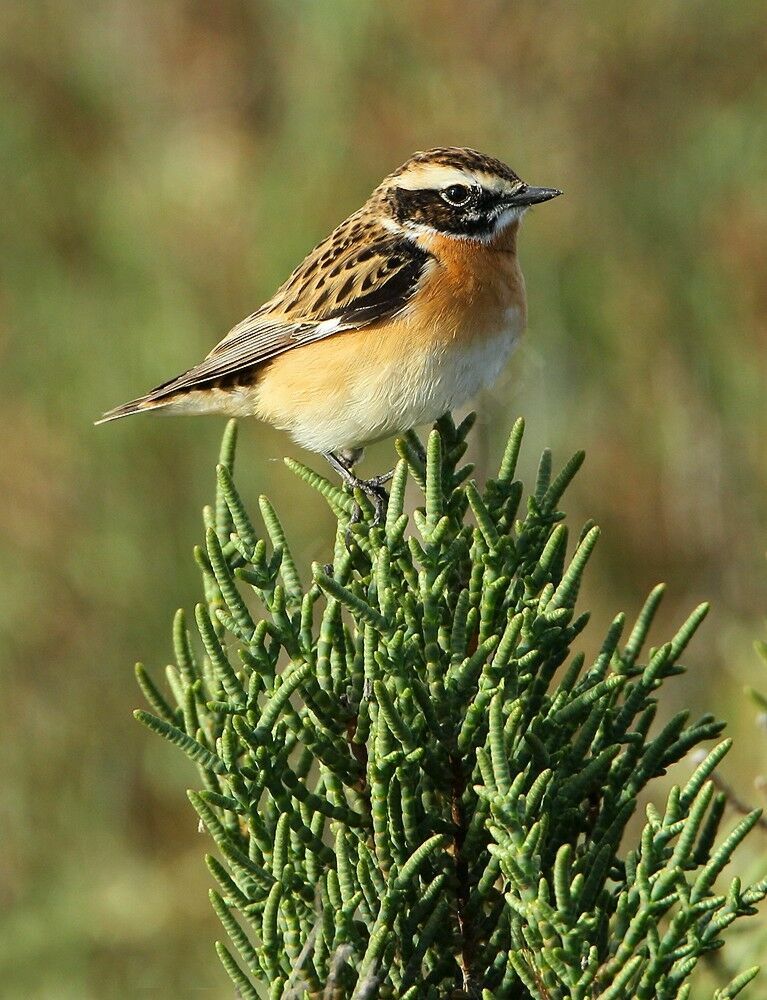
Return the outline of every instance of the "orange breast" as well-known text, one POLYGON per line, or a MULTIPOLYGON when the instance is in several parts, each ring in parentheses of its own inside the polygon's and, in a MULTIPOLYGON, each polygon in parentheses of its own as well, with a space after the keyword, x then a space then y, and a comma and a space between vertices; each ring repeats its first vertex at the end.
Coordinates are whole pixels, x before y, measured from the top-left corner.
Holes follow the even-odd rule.
POLYGON ((487 244, 430 234, 422 238, 422 244, 440 263, 421 290, 418 326, 426 335, 471 340, 495 336, 506 324, 509 313, 516 312, 523 328, 526 321, 526 302, 524 280, 516 257, 515 236, 505 236, 512 242, 501 244, 487 244))

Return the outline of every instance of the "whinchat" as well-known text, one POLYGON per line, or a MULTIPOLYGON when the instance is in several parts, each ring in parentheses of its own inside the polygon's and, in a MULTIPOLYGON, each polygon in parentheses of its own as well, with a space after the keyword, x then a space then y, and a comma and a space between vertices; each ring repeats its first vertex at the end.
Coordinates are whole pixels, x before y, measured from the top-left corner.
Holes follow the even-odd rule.
POLYGON ((352 470, 365 445, 431 422, 460 406, 497 378, 526 323, 525 285, 517 257, 517 235, 522 216, 529 207, 560 195, 558 189, 528 186, 502 161, 467 148, 451 147, 418 152, 382 181, 364 205, 314 248, 267 303, 234 327, 201 363, 140 397, 104 414, 103 422, 147 410, 256 416, 288 432, 303 448, 323 454, 345 481, 371 495, 380 511, 381 480, 358 480, 352 470))

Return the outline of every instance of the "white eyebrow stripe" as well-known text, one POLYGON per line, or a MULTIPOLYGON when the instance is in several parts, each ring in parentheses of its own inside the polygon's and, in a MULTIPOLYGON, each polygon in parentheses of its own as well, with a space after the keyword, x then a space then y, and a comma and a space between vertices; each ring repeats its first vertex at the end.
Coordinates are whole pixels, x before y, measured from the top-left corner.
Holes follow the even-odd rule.
POLYGON ((481 171, 474 172, 474 181, 487 190, 502 193, 512 193, 522 182, 518 179, 512 181, 494 174, 481 171))
POLYGON ((508 180, 492 173, 481 170, 461 169, 450 164, 416 164, 400 175, 396 177, 394 182, 397 187, 409 190, 440 190, 452 184, 479 186, 487 190, 502 193, 512 192, 520 184, 519 180, 508 180))
POLYGON ((469 171, 443 164, 430 164, 415 164, 402 174, 395 178, 396 186, 407 190, 438 189, 454 184, 472 185, 477 183, 475 176, 469 171))

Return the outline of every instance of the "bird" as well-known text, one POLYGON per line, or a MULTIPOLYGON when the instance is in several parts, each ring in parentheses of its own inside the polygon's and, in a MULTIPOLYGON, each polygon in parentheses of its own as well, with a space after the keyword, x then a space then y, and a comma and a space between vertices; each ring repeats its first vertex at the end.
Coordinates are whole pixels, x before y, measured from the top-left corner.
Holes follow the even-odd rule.
POLYGON ((323 455, 349 488, 362 490, 373 502, 377 522, 386 506, 385 475, 364 480, 353 472, 367 445, 429 423, 460 407, 497 378, 526 325, 526 290, 517 255, 517 234, 524 212, 563 193, 557 188, 529 186, 503 161, 466 147, 440 147, 415 153, 375 188, 365 204, 342 222, 312 250, 266 303, 231 329, 200 363, 135 399, 104 413, 98 424, 148 410, 179 414, 220 413, 236 417, 255 416, 287 432, 302 448, 323 455))

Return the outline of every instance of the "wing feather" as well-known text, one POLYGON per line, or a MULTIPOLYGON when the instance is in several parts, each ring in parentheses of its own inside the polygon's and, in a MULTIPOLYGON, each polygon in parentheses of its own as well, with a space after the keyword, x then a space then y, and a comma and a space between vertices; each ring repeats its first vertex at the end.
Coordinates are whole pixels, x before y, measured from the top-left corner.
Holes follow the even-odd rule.
POLYGON ((233 377, 291 349, 325 338, 339 332, 362 328, 404 310, 417 287, 432 256, 400 234, 390 232, 381 226, 362 222, 359 216, 352 216, 313 251, 263 307, 234 327, 201 363, 180 376, 154 389, 144 400, 151 401, 233 377))

